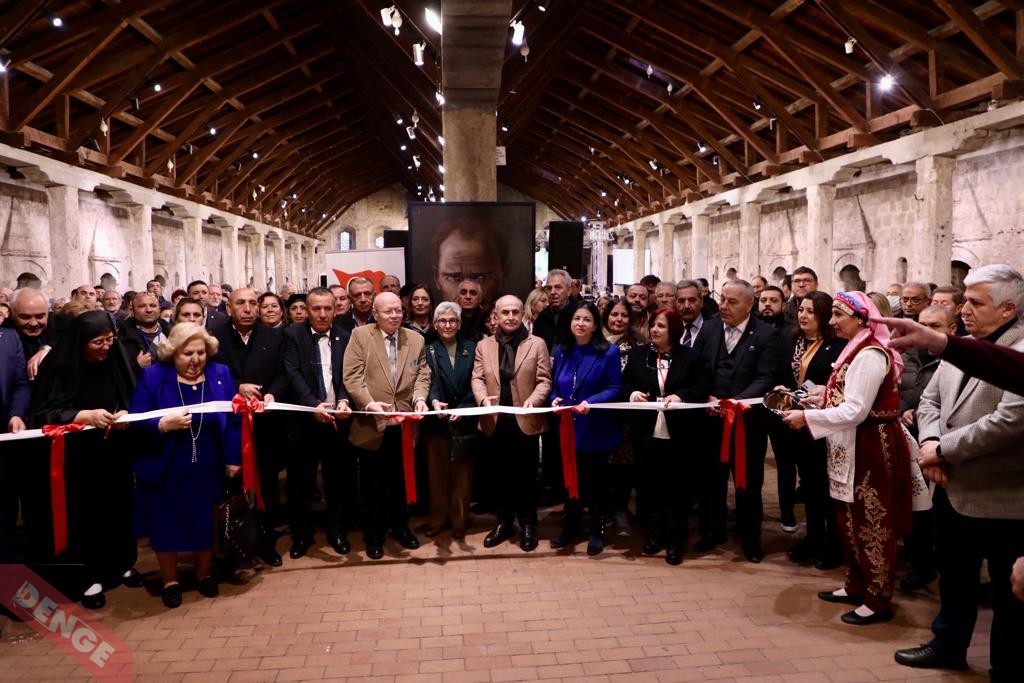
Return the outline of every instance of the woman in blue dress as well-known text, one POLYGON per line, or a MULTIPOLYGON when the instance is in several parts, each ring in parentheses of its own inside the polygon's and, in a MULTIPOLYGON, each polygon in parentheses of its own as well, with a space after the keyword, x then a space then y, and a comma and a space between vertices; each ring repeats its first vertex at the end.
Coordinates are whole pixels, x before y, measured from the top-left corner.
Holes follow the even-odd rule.
POLYGON ((158 561, 163 585, 162 600, 168 608, 178 607, 182 600, 177 563, 179 553, 194 553, 199 592, 207 597, 214 597, 220 592, 210 570, 214 542, 213 507, 223 497, 225 476, 236 476, 241 466, 241 437, 239 416, 228 413, 190 414, 188 406, 211 401, 230 400, 237 391, 227 366, 206 361, 216 351, 219 343, 198 324, 182 323, 174 326, 168 338, 159 345, 158 353, 161 362, 144 370, 131 402, 131 413, 171 408, 181 408, 174 413, 134 424, 150 438, 135 455, 133 465, 140 494, 140 517, 158 561))

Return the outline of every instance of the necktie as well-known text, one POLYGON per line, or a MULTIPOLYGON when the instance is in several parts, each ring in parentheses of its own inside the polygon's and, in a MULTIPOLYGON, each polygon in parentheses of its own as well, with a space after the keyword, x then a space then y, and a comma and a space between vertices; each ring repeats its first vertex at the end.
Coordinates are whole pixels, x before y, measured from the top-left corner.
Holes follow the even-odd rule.
POLYGON ((324 378, 323 361, 323 357, 321 353, 320 340, 329 338, 327 334, 314 333, 313 337, 314 341, 314 352, 316 356, 316 364, 317 388, 318 392, 317 397, 321 402, 325 400, 327 396, 326 384, 324 378))
POLYGON ((736 346, 738 339, 738 329, 733 326, 726 326, 726 344, 728 353, 732 353, 736 346))
POLYGON ((694 339, 693 334, 694 327, 695 327, 693 323, 687 323, 686 325, 684 334, 682 340, 682 345, 688 347, 692 347, 694 339))
POLYGON ((391 334, 385 337, 388 344, 388 356, 392 379, 393 384, 397 384, 398 369, 397 364, 397 338, 391 334))

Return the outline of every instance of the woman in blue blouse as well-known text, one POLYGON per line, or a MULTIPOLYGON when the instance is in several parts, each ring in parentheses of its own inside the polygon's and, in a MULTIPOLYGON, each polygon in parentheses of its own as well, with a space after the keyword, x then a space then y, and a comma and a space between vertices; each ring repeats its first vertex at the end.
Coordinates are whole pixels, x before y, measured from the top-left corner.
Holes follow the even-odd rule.
POLYGON ((600 317, 595 304, 582 300, 574 310, 570 323, 571 337, 554 348, 553 388, 551 394, 553 406, 580 406, 580 411, 573 413, 577 465, 581 499, 566 502, 563 529, 551 541, 552 548, 559 548, 574 542, 582 530, 582 506, 587 505, 589 513, 589 528, 588 555, 598 555, 603 549, 603 516, 606 507, 609 484, 607 474, 609 452, 621 443, 621 430, 614 412, 604 411, 597 415, 590 414, 590 404, 614 401, 619 398, 622 388, 620 353, 618 346, 610 344, 600 332, 600 317))

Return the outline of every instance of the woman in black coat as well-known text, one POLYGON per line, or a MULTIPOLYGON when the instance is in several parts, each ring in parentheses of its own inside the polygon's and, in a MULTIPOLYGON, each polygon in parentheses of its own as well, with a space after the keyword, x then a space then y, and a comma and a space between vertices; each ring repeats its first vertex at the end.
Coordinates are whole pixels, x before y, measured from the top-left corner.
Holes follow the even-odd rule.
MULTIPOLYGON (((794 479, 798 470, 804 496, 807 536, 787 553, 793 562, 814 562, 820 570, 837 566, 842 562, 842 549, 829 496, 826 466, 826 446, 824 440, 813 440, 807 430, 782 432, 785 445, 776 456, 776 461, 790 459, 795 466, 790 475, 794 479)), ((820 386, 827 384, 833 365, 846 344, 846 340, 836 337, 829 323, 832 313, 832 296, 817 290, 804 297, 798 305, 798 325, 791 336, 784 340, 778 383, 791 391, 809 383, 820 386)), ((780 507, 785 518, 787 509, 791 517, 794 502, 792 494, 783 494, 795 490, 795 481, 791 480, 787 487, 782 480, 785 468, 779 464, 780 507)))
MULTIPOLYGON (((639 492, 646 515, 647 541, 644 547, 645 554, 654 554, 667 547, 666 562, 675 565, 681 563, 687 538, 687 516, 691 507, 697 481, 696 454, 686 447, 695 444, 700 423, 698 411, 687 410, 659 411, 634 411, 633 433, 635 450, 641 475, 639 492)), ((623 376, 623 383, 630 400, 670 403, 707 401, 711 386, 710 372, 695 352, 679 343, 685 325, 676 310, 661 308, 652 315, 650 325, 650 342, 632 349, 623 376)))

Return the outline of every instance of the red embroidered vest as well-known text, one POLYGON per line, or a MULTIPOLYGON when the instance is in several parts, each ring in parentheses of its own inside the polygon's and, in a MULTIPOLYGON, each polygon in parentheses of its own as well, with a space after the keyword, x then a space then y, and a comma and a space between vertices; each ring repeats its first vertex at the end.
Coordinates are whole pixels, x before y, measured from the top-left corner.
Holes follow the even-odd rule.
POLYGON ((864 424, 892 422, 899 419, 899 387, 892 362, 887 350, 875 339, 869 336, 855 347, 855 352, 847 355, 841 364, 836 364, 826 386, 824 407, 828 408, 840 405, 845 399, 845 383, 846 375, 853 360, 858 354, 870 347, 879 348, 887 357, 887 371, 864 424))

